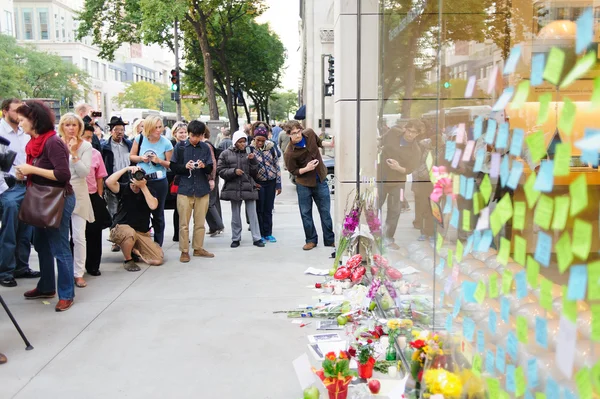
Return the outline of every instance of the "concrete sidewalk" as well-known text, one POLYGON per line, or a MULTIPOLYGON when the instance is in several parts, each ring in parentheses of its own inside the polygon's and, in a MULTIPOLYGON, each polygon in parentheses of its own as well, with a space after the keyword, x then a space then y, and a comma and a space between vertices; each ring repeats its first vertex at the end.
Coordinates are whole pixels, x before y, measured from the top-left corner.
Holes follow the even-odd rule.
MULTIPOLYGON (((241 248, 230 249, 230 204, 223 202, 226 232, 218 238, 206 238, 206 249, 216 254, 214 259, 193 258, 189 264, 179 264, 178 244, 172 242, 171 212, 166 213, 168 223, 164 248, 168 260, 162 267, 144 267, 138 274, 123 271, 121 254, 110 253, 110 243, 105 242, 101 277, 86 276, 88 288, 77 289, 74 307, 62 314, 54 311, 55 299, 44 305, 41 300, 25 301, 22 293, 34 287, 37 280, 20 280, 17 288, 0 288, 1 293, 35 349, 27 351, 5 313, 0 309, 0 351, 8 356, 10 362, 0 367, 0 398, 212 398, 297 398, 301 395, 291 361, 306 351, 306 329, 293 325, 283 315, 273 315, 272 311, 290 309, 311 300, 311 292, 305 287, 320 279, 302 275, 307 267, 329 268, 331 249, 320 246, 309 252, 303 251, 304 238, 294 187, 284 178, 284 192, 277 198, 274 219, 274 234, 280 242, 261 248, 252 247, 250 232, 244 231, 241 248)), ((37 258, 34 250, 30 264, 37 270, 37 258)), ((315 217, 320 235, 320 223, 315 209, 315 217)))

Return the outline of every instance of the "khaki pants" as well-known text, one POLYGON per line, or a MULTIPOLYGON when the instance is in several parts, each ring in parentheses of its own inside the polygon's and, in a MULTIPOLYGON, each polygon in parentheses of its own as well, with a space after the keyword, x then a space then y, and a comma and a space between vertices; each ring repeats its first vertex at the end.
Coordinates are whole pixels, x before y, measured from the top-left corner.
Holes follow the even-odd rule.
POLYGON ((135 242, 133 248, 139 251, 142 258, 143 258, 147 261, 153 261, 162 264, 164 260, 164 254, 161 248, 152 238, 149 233, 136 232, 133 228, 127 225, 117 225, 110 230, 109 240, 117 245, 121 245, 126 240, 130 238, 135 242))
POLYGON ((179 247, 181 252, 189 252, 189 223, 193 211, 194 217, 194 224, 192 246, 194 250, 199 250, 203 248, 205 233, 205 223, 210 199, 208 194, 202 197, 177 195, 177 208, 179 215, 179 247))

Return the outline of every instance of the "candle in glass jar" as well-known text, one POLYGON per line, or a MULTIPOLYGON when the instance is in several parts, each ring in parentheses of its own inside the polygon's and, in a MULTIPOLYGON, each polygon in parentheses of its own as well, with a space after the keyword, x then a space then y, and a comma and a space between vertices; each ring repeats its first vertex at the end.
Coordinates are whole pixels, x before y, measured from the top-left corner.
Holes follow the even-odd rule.
POLYGON ((388 369, 388 373, 389 377, 394 378, 397 376, 397 367, 395 366, 389 366, 388 369))

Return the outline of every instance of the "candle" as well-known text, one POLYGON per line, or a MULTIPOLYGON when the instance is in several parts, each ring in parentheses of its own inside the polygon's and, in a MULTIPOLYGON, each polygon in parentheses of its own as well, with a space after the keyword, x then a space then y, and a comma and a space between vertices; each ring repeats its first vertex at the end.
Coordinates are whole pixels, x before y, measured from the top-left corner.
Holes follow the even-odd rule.
POLYGON ((389 377, 394 378, 397 376, 397 367, 395 366, 389 366, 388 369, 388 373, 389 377))

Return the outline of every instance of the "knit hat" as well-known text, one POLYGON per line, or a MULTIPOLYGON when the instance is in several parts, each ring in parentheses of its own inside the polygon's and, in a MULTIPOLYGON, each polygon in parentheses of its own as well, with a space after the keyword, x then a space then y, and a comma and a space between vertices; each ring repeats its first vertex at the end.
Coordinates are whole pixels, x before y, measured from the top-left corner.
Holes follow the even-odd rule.
POLYGON ((244 131, 242 130, 238 130, 240 131, 235 132, 232 139, 233 145, 234 145, 242 138, 247 140, 247 137, 244 131))
POLYGON ((254 131, 254 137, 261 137, 268 138, 268 133, 267 129, 263 126, 258 126, 260 127, 256 127, 254 131))

